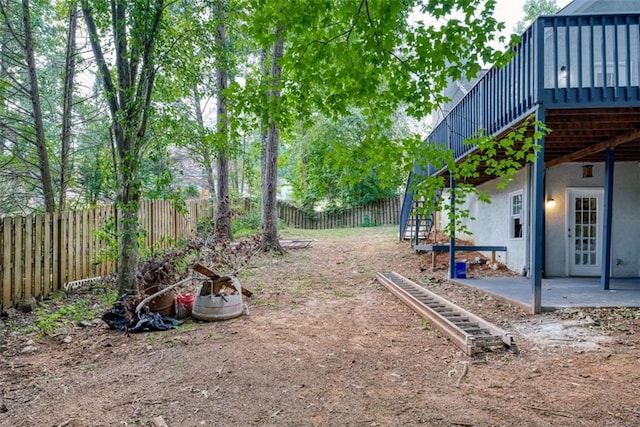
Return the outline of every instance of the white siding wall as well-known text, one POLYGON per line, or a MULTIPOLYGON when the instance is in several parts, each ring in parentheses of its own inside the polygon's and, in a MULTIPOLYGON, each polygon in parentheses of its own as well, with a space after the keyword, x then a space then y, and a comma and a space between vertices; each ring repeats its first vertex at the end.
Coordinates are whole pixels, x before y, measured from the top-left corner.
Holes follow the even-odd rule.
MULTIPOLYGON (((640 167, 637 162, 615 162, 612 227, 612 268, 611 273, 613 277, 637 277, 640 273, 640 167)), ((547 195, 553 197, 557 206, 546 210, 546 274, 552 276, 567 276, 567 244, 568 227, 566 219, 567 211, 567 188, 604 188, 604 164, 593 164, 593 178, 582 178, 582 167, 585 163, 568 163, 547 170, 547 195)))
MULTIPOLYGON (((471 232, 471 236, 458 235, 458 237, 467 238, 479 245, 507 245, 507 253, 497 252, 498 259, 514 272, 522 273, 523 269, 528 268, 530 237, 530 217, 529 182, 527 168, 518 173, 513 181, 503 190, 497 189, 497 181, 492 181, 479 187, 491 195, 492 204, 481 203, 475 196, 469 196, 465 204, 476 221, 467 220, 465 223, 471 232), (523 225, 524 223, 523 239, 511 239, 510 193, 523 189, 524 200, 523 225)), ((615 163, 612 227, 612 277, 640 277, 640 165, 636 162, 620 162, 615 163)), ((604 188, 604 164, 593 164, 593 178, 582 178, 582 166, 586 163, 568 163, 551 168, 547 172, 547 186, 545 199, 551 197, 556 201, 555 207, 546 209, 545 217, 546 235, 545 260, 546 274, 550 276, 564 276, 568 275, 567 266, 568 227, 567 222, 567 188, 604 188)), ((447 221, 443 214, 443 227, 447 221)))
MULTIPOLYGON (((491 204, 486 204, 478 200, 476 196, 468 196, 465 206, 469 209, 471 215, 476 221, 466 220, 465 223, 472 234, 471 236, 458 235, 458 237, 471 239, 476 245, 503 245, 507 247, 507 252, 496 252, 497 259, 514 272, 521 273, 528 263, 528 254, 527 247, 529 239, 528 232, 528 206, 529 202, 527 168, 519 171, 512 182, 503 190, 497 188, 497 180, 479 186, 479 190, 489 192, 491 199, 491 204), (519 239, 510 238, 511 227, 510 202, 510 193, 522 190, 524 197, 522 221, 524 225, 523 237, 519 239)), ((443 219, 443 225, 447 222, 443 219)))

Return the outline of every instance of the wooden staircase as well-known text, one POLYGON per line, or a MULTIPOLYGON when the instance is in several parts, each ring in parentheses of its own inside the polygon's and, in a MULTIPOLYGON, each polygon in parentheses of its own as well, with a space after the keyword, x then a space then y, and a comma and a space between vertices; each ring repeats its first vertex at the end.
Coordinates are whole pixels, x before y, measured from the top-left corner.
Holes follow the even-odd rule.
MULTIPOLYGON (((424 217, 418 214, 418 210, 424 206, 424 200, 414 200, 412 210, 405 229, 403 239, 406 240, 411 241, 413 245, 417 245, 421 241, 426 241, 434 223, 436 212, 430 212, 428 216, 424 217)), ((436 197, 440 199, 441 192, 438 192, 436 197)))

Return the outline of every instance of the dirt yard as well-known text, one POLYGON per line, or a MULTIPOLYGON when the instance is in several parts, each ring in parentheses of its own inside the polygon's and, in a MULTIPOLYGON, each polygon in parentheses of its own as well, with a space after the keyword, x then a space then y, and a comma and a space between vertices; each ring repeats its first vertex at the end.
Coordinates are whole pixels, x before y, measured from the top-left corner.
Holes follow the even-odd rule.
POLYGON ((428 256, 415 254, 407 244, 395 241, 396 229, 384 227, 320 232, 285 230, 285 236, 315 238, 312 248, 291 250, 284 256, 259 256, 240 274, 240 281, 256 294, 247 300, 250 314, 230 321, 210 323, 188 321, 173 331, 126 335, 109 330, 101 321, 72 330, 70 334, 56 338, 18 335, 5 326, 0 358, 0 426, 152 426, 154 417, 162 417, 168 426, 626 426, 640 425, 640 351, 638 311, 634 310, 578 310, 534 316, 493 297, 455 285, 442 278, 443 271, 430 272, 428 256), (375 281, 374 272, 393 270, 415 280, 428 281, 432 290, 514 333, 521 353, 495 352, 471 360, 375 281), (469 372, 456 387, 465 363, 469 372))

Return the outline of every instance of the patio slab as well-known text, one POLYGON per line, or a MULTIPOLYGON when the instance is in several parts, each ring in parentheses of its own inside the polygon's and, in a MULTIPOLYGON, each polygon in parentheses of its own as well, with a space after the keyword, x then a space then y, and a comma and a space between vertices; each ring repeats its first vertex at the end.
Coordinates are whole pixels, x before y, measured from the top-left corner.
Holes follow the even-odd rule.
MULTIPOLYGON (((640 278, 610 278, 610 290, 602 289, 599 278, 547 278, 542 280, 541 301, 542 311, 549 311, 567 308, 628 307, 640 307, 640 278)), ((532 305, 533 292, 530 278, 518 277, 492 277, 484 278, 451 279, 455 282, 463 285, 480 289, 488 293, 501 297, 530 310, 532 305)))

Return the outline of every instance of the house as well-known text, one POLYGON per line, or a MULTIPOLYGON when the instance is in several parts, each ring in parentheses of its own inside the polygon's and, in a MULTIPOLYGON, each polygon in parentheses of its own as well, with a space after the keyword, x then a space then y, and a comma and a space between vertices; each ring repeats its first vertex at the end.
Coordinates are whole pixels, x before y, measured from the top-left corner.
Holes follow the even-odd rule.
MULTIPOLYGON (((427 139, 428 144, 446 144, 460 161, 477 149, 462 143, 481 129, 499 139, 531 115, 543 122, 553 131, 538 142, 540 150, 535 162, 522 168, 505 189, 498 188, 497 180, 483 173, 468 182, 491 194, 492 203, 487 205, 470 195, 464 203, 476 220, 466 224, 476 245, 506 247, 498 256, 511 270, 525 274, 531 279, 533 311, 540 312, 541 280, 543 276, 599 276, 603 289, 609 289, 609 277, 640 277, 640 99, 640 3, 636 0, 576 0, 555 15, 539 17, 525 32, 507 67, 490 69, 444 114, 427 139)), ((410 184, 421 175, 449 176, 447 169, 438 164, 414 169, 409 179, 401 216, 401 236, 405 231, 416 206, 410 184)), ((419 219, 429 227, 433 216, 419 219)))

